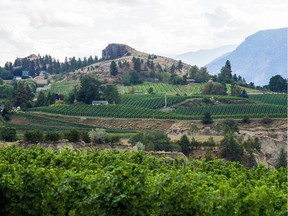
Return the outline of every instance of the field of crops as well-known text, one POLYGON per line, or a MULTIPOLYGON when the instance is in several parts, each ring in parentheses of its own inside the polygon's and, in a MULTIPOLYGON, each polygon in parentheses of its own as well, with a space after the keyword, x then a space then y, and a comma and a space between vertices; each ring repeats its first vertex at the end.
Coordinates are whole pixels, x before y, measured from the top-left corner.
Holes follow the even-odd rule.
POLYGON ((287 113, 287 108, 283 106, 264 104, 256 104, 234 105, 218 105, 186 107, 179 107, 173 112, 163 112, 158 110, 141 107, 122 104, 116 105, 100 105, 96 106, 88 105, 65 105, 50 107, 41 107, 30 109, 30 111, 46 112, 50 113, 66 115, 77 116, 105 117, 122 118, 148 118, 171 119, 201 119, 204 113, 207 111, 211 113, 213 118, 241 118, 245 115, 255 118, 260 118, 266 116, 277 118, 281 118, 286 117, 287 113))
POLYGON ((155 93, 166 93, 172 95, 174 95, 179 94, 183 96, 184 94, 188 95, 195 94, 201 94, 201 89, 202 91, 203 84, 183 85, 174 85, 163 83, 144 83, 144 84, 132 86, 119 86, 118 88, 120 92, 120 93, 125 94, 123 93, 128 93, 132 90, 133 86, 137 92, 140 92, 147 93, 149 88, 152 87, 155 93))
POLYGON ((80 83, 77 81, 64 81, 62 82, 58 82, 52 83, 50 91, 52 92, 50 93, 54 93, 67 95, 73 90, 74 86, 75 86, 80 83))
MULTIPOLYGON (((165 96, 163 95, 138 95, 130 94, 126 94, 122 96, 121 103, 123 104, 136 106, 148 108, 152 109, 156 109, 163 108, 165 105, 165 96)), ((189 98, 190 97, 180 96, 167 96, 167 106, 171 106, 175 104, 179 103, 189 98)))
POLYGON ((10 147, 0 149, 0 162, 1 204, 0 215, 116 215, 234 215, 287 215, 287 169, 282 168, 278 170, 266 168, 262 165, 254 169, 248 169, 239 163, 214 160, 208 162, 192 160, 187 163, 181 158, 176 159, 158 158, 147 156, 141 151, 128 152, 124 151, 102 151, 90 150, 84 151, 67 149, 59 151, 54 151, 50 149, 37 147, 29 148, 10 147))
POLYGON ((268 104, 247 104, 243 105, 222 105, 204 106, 186 107, 181 108, 181 107, 177 108, 176 113, 183 115, 192 116, 196 115, 197 116, 201 115, 206 112, 208 112, 213 116, 217 118, 228 116, 237 118, 237 116, 241 118, 241 116, 246 115, 257 118, 258 117, 268 116, 277 118, 278 117, 286 117, 287 113, 287 108, 283 106, 274 105, 268 104))
POLYGON ((249 99, 269 104, 282 105, 287 107, 287 94, 255 94, 251 94, 250 96, 249 94, 249 99))

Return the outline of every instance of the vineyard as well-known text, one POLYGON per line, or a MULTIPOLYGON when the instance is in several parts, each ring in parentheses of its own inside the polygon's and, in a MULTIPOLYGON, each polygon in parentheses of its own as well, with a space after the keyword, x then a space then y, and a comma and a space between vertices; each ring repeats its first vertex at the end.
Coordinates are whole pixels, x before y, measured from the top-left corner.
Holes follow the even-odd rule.
POLYGON ((144 84, 132 86, 119 86, 118 88, 120 93, 122 93, 122 94, 131 92, 132 88, 134 88, 136 92, 139 92, 148 93, 148 89, 151 87, 152 87, 155 93, 166 93, 172 95, 177 95, 175 94, 184 95, 201 94, 201 89, 202 91, 203 84, 183 85, 173 85, 165 83, 146 83, 144 84))
POLYGON ((50 149, 37 147, 27 148, 12 147, 0 148, 0 197, 0 215, 244 215, 287 215, 287 169, 271 170, 261 165, 254 169, 248 169, 239 163, 216 160, 207 162, 193 160, 185 163, 183 158, 174 159, 162 158, 157 159, 151 156, 145 156, 144 152, 138 151, 131 152, 117 151, 88 151, 70 150, 54 151, 50 149))
MULTIPOLYGON (((121 99, 122 104, 132 105, 135 106, 144 107, 152 109, 156 109, 163 108, 165 105, 165 96, 163 95, 135 95, 131 94, 129 95, 127 94, 122 96, 122 101, 121 99)), ((179 103, 189 98, 190 97, 178 96, 167 96, 167 106, 171 106, 175 104, 179 103)))
POLYGON ((260 94, 254 95, 253 94, 248 97, 252 100, 258 101, 263 103, 279 105, 286 106, 287 108, 287 94, 260 94))
POLYGON ((178 107, 175 111, 171 112, 163 112, 158 110, 137 106, 128 105, 124 104, 119 104, 115 105, 99 105, 95 106, 89 105, 65 105, 33 108, 29 111, 45 112, 64 115, 77 116, 105 117, 122 118, 148 118, 171 119, 185 119, 189 120, 196 119, 201 119, 203 114, 206 112, 210 112, 214 118, 241 118, 245 115, 249 116, 253 118, 259 118, 267 116, 277 118, 282 118, 286 117, 287 110, 285 106, 272 105, 266 104, 256 104, 234 105, 220 105, 206 106, 184 107, 178 107))
POLYGON ((68 95, 73 89, 74 87, 75 86, 79 84, 79 82, 75 81, 63 81, 65 82, 60 82, 52 83, 50 90, 53 93, 68 95))

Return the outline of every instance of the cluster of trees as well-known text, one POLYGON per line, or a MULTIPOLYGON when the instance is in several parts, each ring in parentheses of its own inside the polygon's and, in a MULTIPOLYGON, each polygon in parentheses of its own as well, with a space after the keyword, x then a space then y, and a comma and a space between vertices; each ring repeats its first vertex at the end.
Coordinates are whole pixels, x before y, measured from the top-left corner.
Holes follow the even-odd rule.
POLYGON ((70 93, 67 99, 68 104, 69 103, 74 103, 75 99, 79 102, 82 102, 88 104, 92 104, 92 101, 99 100, 106 100, 111 104, 118 104, 121 102, 121 98, 116 86, 114 85, 109 85, 105 86, 98 80, 92 77, 88 76, 84 76, 80 78, 80 85, 79 89, 75 88, 73 92, 70 93))
POLYGON ((44 70, 50 73, 60 73, 64 72, 73 71, 81 68, 91 64, 99 62, 97 55, 96 57, 89 56, 88 58, 84 57, 83 59, 79 58, 77 60, 75 56, 69 59, 66 57, 63 63, 49 55, 41 56, 38 53, 38 56, 30 56, 23 58, 17 58, 14 63, 10 62, 5 62, 4 68, 0 68, 0 77, 7 79, 11 79, 11 76, 15 75, 16 76, 22 76, 22 70, 29 70, 29 76, 35 77, 33 76, 39 75, 40 71, 44 70), (21 68, 21 70, 15 70, 15 68, 21 68))

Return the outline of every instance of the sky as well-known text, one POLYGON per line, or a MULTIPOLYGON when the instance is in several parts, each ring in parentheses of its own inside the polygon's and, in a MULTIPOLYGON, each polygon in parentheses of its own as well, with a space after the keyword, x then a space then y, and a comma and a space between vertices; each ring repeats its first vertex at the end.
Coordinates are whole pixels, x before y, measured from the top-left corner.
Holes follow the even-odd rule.
POLYGON ((14 62, 15 58, 27 56, 31 54, 38 54, 42 55, 49 54, 61 61, 66 57, 101 56, 101 51, 110 43, 123 43, 143 52, 169 56, 202 49, 210 49, 225 45, 240 44, 248 36, 260 30, 287 27, 288 23, 288 0, 177 0, 52 0, 0 0, 0 66, 3 66, 5 62, 10 61, 14 62))

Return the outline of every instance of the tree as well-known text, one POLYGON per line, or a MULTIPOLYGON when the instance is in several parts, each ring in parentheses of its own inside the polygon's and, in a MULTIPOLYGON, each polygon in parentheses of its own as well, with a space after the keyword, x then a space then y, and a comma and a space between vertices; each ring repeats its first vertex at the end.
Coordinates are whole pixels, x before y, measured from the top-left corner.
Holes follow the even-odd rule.
POLYGON ((7 126, 5 126, 1 128, 0 131, 0 139, 6 141, 11 142, 16 140, 16 128, 7 126))
POLYGON ((248 98, 249 97, 245 89, 243 89, 240 96, 244 98, 248 98))
POLYGON ((223 155, 227 160, 234 161, 241 161, 243 156, 244 152, 242 145, 237 141, 232 132, 230 132, 225 134, 224 138, 220 143, 220 148, 223 155))
POLYGON ((154 90, 153 87, 149 87, 148 92, 149 94, 153 94, 154 90))
POLYGON ((283 148, 280 150, 280 152, 277 162, 276 166, 275 166, 277 169, 281 167, 285 167, 286 169, 287 165, 287 152, 285 152, 283 148))
POLYGON ((183 68, 183 64, 181 60, 178 61, 177 69, 180 70, 183 68))
POLYGON ((93 100, 99 100, 100 98, 99 87, 100 89, 100 81, 88 76, 85 76, 80 79, 81 86, 79 90, 76 94, 76 97, 77 101, 81 101, 87 104, 91 104, 93 100))
POLYGON ((117 65, 115 62, 116 61, 112 61, 110 65, 110 74, 114 76, 116 76, 118 74, 118 70, 117 65))
POLYGON ((46 105, 46 98, 45 94, 41 91, 42 92, 39 92, 37 99, 35 103, 36 108, 37 107, 44 106, 46 105))
POLYGON ((225 64, 226 65, 222 67, 220 73, 219 75, 218 73, 218 81, 220 82, 231 83, 232 81, 232 75, 231 64, 229 60, 227 60, 225 64))
POLYGON ((189 71, 190 78, 192 79, 196 79, 196 74, 198 73, 199 69, 196 65, 195 65, 191 67, 189 71))
POLYGON ((42 131, 37 130, 35 131, 26 131, 24 134, 24 141, 30 143, 36 144, 42 142, 44 140, 44 136, 42 131))
POLYGON ((272 76, 270 79, 269 84, 269 88, 271 91, 280 92, 287 92, 287 80, 282 77, 283 76, 277 75, 276 76, 272 76))
POLYGON ((70 129, 69 132, 65 133, 64 135, 66 139, 68 139, 69 142, 76 142, 80 141, 80 134, 78 130, 76 129, 70 129))
POLYGON ((231 95, 233 96, 240 97, 242 92, 242 89, 234 83, 232 83, 231 86, 231 95))
POLYGON ((213 123, 213 120, 211 114, 209 112, 205 112, 202 118, 202 123, 205 124, 209 124, 213 123))
POLYGON ((179 146, 180 144, 183 153, 185 154, 189 153, 190 149, 190 143, 188 138, 187 135, 184 134, 180 139, 179 142, 179 146))
POLYGON ((208 81, 210 77, 206 67, 202 67, 196 72, 195 77, 195 82, 199 83, 203 83, 208 81))
POLYGON ((121 98, 116 86, 114 85, 107 85, 107 87, 104 93, 104 96, 107 101, 111 104, 119 104, 121 102, 121 98))
POLYGON ((207 82, 209 83, 205 83, 202 90, 202 94, 215 95, 226 95, 226 93, 225 86, 220 83, 216 82, 207 82))

